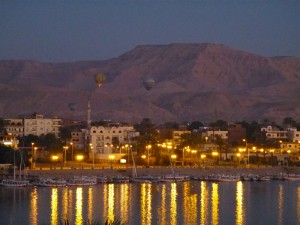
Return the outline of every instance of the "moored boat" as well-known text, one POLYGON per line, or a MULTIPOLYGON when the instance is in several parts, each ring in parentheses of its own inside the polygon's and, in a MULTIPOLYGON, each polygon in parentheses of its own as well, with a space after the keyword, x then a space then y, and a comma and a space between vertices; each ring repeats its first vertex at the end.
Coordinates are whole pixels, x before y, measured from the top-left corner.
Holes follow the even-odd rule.
POLYGON ((162 181, 169 182, 180 182, 190 180, 190 177, 188 176, 177 174, 173 173, 175 174, 172 174, 166 175, 162 177, 162 181))
POLYGON ((74 176, 74 177, 70 179, 67 181, 67 185, 72 186, 85 186, 96 185, 97 183, 97 177, 95 176, 74 176))
POLYGON ((28 180, 24 180, 10 179, 3 179, 1 183, 0 183, 2 186, 9 187, 24 187, 29 185, 29 181, 28 180))
POLYGON ((46 187, 62 187, 67 185, 67 181, 64 179, 60 178, 56 179, 58 178, 40 178, 40 179, 36 184, 37 186, 46 187))

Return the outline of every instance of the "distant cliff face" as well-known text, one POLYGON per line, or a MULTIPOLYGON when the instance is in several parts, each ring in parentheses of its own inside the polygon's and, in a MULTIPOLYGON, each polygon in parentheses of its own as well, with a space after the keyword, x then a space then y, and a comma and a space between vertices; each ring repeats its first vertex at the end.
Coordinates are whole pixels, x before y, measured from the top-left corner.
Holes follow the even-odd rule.
POLYGON ((286 117, 291 117, 300 121, 300 59, 291 57, 278 57, 268 58, 237 50, 222 45, 212 44, 172 44, 160 45, 138 46, 134 49, 116 58, 104 61, 92 61, 68 63, 44 63, 33 61, 0 61, 0 117, 9 117, 36 112, 51 116, 86 120, 87 102, 91 97, 92 120, 110 119, 127 122, 139 122, 142 118, 147 117, 157 123, 173 121, 177 122, 198 120, 203 121, 212 121, 216 119, 231 121, 269 119, 279 121, 286 117), (98 89, 93 76, 100 71, 106 73, 106 80, 103 86, 98 89), (157 82, 149 92, 143 86, 143 79, 152 78, 157 82))

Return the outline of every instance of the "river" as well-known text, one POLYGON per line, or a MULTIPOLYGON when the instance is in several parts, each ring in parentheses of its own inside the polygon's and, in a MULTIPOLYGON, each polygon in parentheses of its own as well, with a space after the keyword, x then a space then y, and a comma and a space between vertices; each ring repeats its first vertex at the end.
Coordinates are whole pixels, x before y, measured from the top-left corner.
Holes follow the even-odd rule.
POLYGON ((196 224, 229 225, 233 224, 240 225, 276 225, 300 225, 300 181, 232 182, 220 182, 189 181, 176 183, 128 184, 100 184, 89 187, 38 187, 14 188, 0 187, 0 224, 11 225, 55 225, 67 218, 71 224, 81 225, 91 221, 104 222, 108 219, 113 220, 119 218, 126 224, 132 224, 147 225, 152 224, 167 225, 196 224))

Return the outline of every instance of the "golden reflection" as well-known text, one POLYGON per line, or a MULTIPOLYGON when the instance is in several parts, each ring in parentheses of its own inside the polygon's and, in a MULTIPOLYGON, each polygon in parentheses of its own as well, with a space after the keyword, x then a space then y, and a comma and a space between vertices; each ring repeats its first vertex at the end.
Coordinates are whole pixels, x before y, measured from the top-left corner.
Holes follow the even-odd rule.
POLYGON ((283 198, 284 200, 283 195, 283 189, 282 184, 280 184, 279 189, 278 204, 278 224, 280 225, 284 223, 282 223, 283 221, 282 222, 283 217, 283 198))
POLYGON ((58 189, 56 188, 52 188, 51 199, 51 225, 57 225, 58 223, 58 189))
POLYGON ((93 191, 91 187, 89 187, 88 192, 88 221, 92 221, 93 219, 93 191))
POLYGON ((122 219, 122 220, 127 221, 128 221, 129 217, 128 210, 129 212, 129 185, 127 184, 122 184, 121 187, 121 204, 120 215, 122 219))
POLYGON ((64 219, 70 219, 68 218, 69 212, 68 214, 69 205, 68 198, 69 200, 68 193, 68 189, 66 188, 64 188, 62 192, 62 210, 63 208, 62 214, 64 219))
POLYGON ((172 183, 171 186, 171 193, 170 198, 171 196, 170 209, 170 224, 173 225, 177 224, 176 213, 177 215, 177 185, 176 183, 172 183))
POLYGON ((238 181, 236 185, 236 225, 243 225, 244 223, 245 214, 244 203, 243 205, 244 199, 243 187, 243 183, 242 181, 238 181))
POLYGON ((109 221, 113 221, 114 219, 114 184, 109 184, 108 187, 108 219, 109 221))
POLYGON ((191 183, 189 182, 185 182, 183 188, 183 192, 184 196, 183 200, 184 208, 184 215, 183 213, 184 219, 184 224, 197 224, 197 194, 191 195, 190 191, 191 183))
POLYGON ((300 221, 300 187, 298 187, 297 190, 297 221, 300 221))
POLYGON ((109 217, 107 216, 108 214, 107 210, 108 208, 108 203, 107 205, 108 199, 108 190, 109 184, 105 184, 103 188, 103 210, 102 214, 103 212, 103 217, 105 218, 109 217))
POLYGON ((219 188, 217 183, 213 183, 212 186, 212 224, 215 225, 219 224, 219 188))
POLYGON ((151 224, 152 218, 151 210, 152 210, 151 206, 152 202, 151 189, 151 184, 148 184, 144 183, 142 184, 141 185, 141 224, 144 225, 151 224))
POLYGON ((207 219, 208 207, 208 196, 207 183, 203 181, 201 181, 201 186, 200 201, 201 205, 200 218, 200 224, 203 225, 207 224, 207 219))
POLYGON ((76 225, 80 225, 83 224, 83 217, 82 213, 83 203, 83 194, 82 187, 77 187, 76 192, 76 210, 75 208, 76 212, 75 223, 76 225))
POLYGON ((73 215, 74 208, 73 207, 73 201, 74 197, 73 195, 73 191, 72 189, 68 189, 68 200, 69 202, 68 207, 68 211, 69 215, 73 215))
POLYGON ((31 193, 30 200, 30 205, 31 211, 30 209, 31 216, 30 214, 31 222, 30 220, 31 225, 37 225, 38 209, 38 197, 37 188, 35 187, 31 193))
POLYGON ((159 209, 158 214, 160 219, 160 223, 158 224, 165 225, 166 223, 166 185, 164 184, 162 185, 161 196, 161 207, 159 209))

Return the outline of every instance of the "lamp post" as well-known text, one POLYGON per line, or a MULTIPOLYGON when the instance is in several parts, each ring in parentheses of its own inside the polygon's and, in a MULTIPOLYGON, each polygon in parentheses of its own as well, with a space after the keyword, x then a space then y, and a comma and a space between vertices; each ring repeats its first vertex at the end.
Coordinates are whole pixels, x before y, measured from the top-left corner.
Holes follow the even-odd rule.
POLYGON ((68 148, 68 146, 64 146, 63 149, 64 147, 64 167, 66 167, 66 160, 67 162, 66 157, 66 152, 68 148))
POLYGON ((245 143, 247 154, 247 163, 249 166, 249 153, 248 144, 246 139, 243 139, 243 143, 244 141, 245 143))
POLYGON ((242 154, 238 153, 236 155, 238 159, 238 166, 240 163, 240 155, 242 154))
POLYGON ((72 161, 74 161, 73 147, 73 142, 71 142, 70 145, 71 145, 72 155, 72 161))
POLYGON ((31 152, 32 150, 31 157, 31 168, 33 169, 34 164, 33 166, 34 160, 34 144, 32 141, 31 146, 31 152))
POLYGON ((150 162, 149 160, 150 158, 149 150, 150 150, 152 146, 151 145, 147 145, 146 147, 147 151, 147 157, 148 155, 147 160, 147 165, 149 168, 150 162))
POLYGON ((205 154, 201 154, 201 158, 203 163, 203 168, 205 166, 204 159, 205 161, 206 155, 205 154))
POLYGON ((92 169, 94 169, 94 150, 92 145, 90 142, 90 150, 92 154, 92 169))
POLYGON ((110 164, 112 165, 110 165, 111 169, 113 168, 112 163, 113 159, 114 161, 115 156, 113 155, 109 155, 110 164))
POLYGON ((82 164, 81 163, 84 158, 84 156, 82 155, 77 155, 76 158, 77 162, 78 160, 80 164, 80 168, 83 169, 82 164))
POLYGON ((33 168, 35 168, 36 164, 36 153, 37 147, 34 147, 34 151, 33 164, 33 168))

